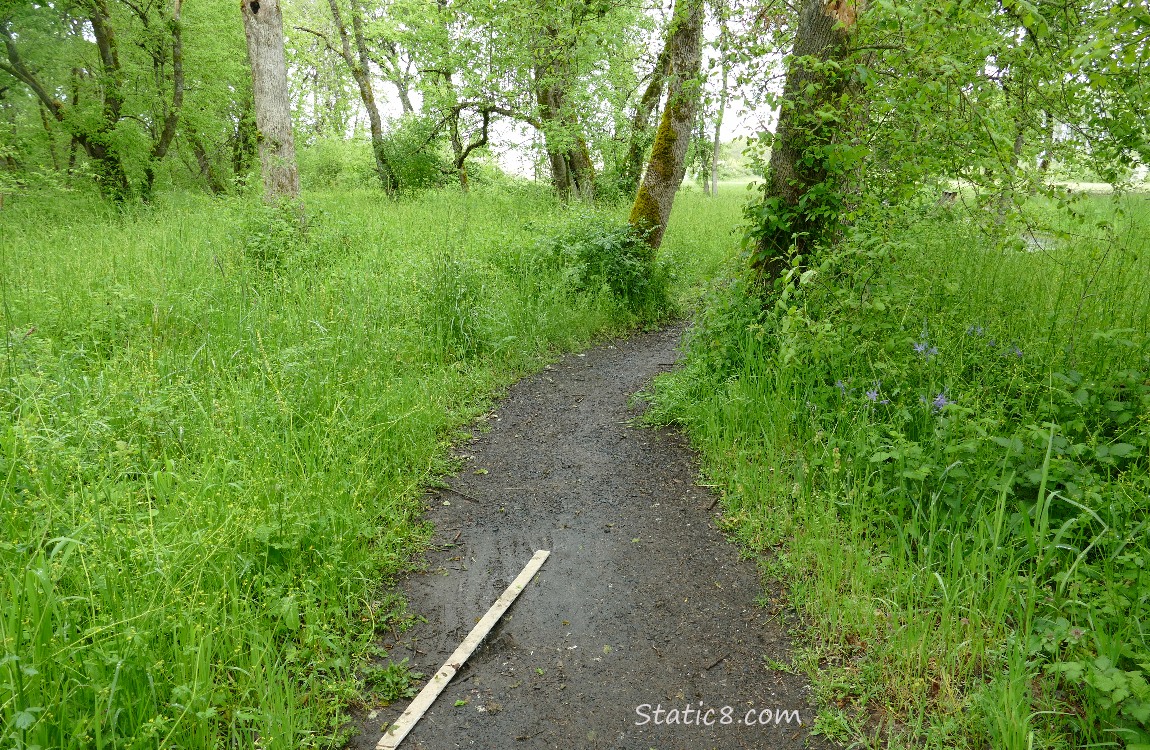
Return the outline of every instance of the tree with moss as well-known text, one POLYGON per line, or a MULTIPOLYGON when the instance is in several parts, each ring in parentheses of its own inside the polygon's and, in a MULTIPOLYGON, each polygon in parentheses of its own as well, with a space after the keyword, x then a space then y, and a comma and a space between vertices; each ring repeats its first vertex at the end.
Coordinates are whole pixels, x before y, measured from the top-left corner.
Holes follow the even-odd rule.
POLYGON ((700 78, 702 55, 702 36, 704 9, 702 0, 676 0, 668 35, 667 47, 670 51, 670 74, 667 97, 645 172, 634 201, 629 218, 630 224, 643 235, 653 253, 660 246, 675 197, 685 175, 687 155, 701 93, 700 78))

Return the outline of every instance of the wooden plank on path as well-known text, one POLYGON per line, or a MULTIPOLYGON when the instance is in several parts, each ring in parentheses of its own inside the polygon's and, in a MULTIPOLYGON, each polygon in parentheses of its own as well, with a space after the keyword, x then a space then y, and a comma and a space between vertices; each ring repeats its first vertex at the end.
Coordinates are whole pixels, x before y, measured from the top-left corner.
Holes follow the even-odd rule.
POLYGON ((541 550, 536 552, 524 568, 475 626, 442 667, 425 686, 398 719, 390 725, 377 745, 375 750, 395 750, 426 712, 497 622, 517 598, 550 555, 550 551, 541 550))

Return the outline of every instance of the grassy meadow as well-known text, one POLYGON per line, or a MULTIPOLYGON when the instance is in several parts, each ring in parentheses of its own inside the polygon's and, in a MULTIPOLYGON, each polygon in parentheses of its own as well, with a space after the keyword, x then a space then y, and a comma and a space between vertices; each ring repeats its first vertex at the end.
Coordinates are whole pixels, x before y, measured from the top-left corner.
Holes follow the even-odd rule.
POLYGON ((401 627, 411 618, 390 582, 414 564, 431 529, 421 520, 423 488, 450 469, 448 444, 511 380, 572 348, 672 314, 731 253, 731 235, 715 229, 736 225, 743 193, 712 202, 696 192, 680 197, 657 276, 664 286, 641 300, 625 299, 611 292, 612 234, 623 211, 564 207, 535 185, 434 192, 390 202, 371 190, 306 194, 306 218, 247 199, 168 193, 153 206, 120 213, 97 200, 66 192, 11 197, 0 214, 0 290, 7 341, 0 392, 0 746, 25 748, 262 747, 339 746, 348 705, 398 698, 413 688, 405 665, 390 663, 374 644, 374 635, 401 627))
POLYGON ((794 663, 770 666, 810 673, 821 708, 816 731, 860 746, 955 748, 1150 747, 1150 253, 1150 201, 1143 195, 1077 197, 1067 210, 1038 197, 1023 206, 1023 221, 999 223, 927 197, 861 221, 767 304, 745 281, 738 248, 745 184, 729 184, 716 200, 693 188, 680 193, 656 267, 637 266, 619 232, 626 208, 565 207, 536 185, 507 182, 462 193, 443 189, 388 202, 369 189, 313 191, 305 195, 306 216, 246 199, 166 193, 150 207, 118 212, 96 199, 64 191, 18 196, 0 211, 0 300, 7 338, 0 401, 0 746, 28 748, 339 747, 349 707, 410 695, 416 681, 375 644, 416 617, 393 589, 396 576, 418 564, 430 530, 422 519, 424 489, 452 470, 448 448, 515 378, 594 340, 690 312, 695 318, 686 367, 655 382, 651 420, 684 424, 724 494, 725 526, 787 589, 803 623, 794 663))
POLYGON ((1078 197, 1067 212, 1038 197, 1023 206, 1024 222, 1002 225, 926 196, 916 205, 895 207, 853 228, 837 248, 794 271, 793 282, 765 308, 740 280, 726 280, 712 290, 697 326, 686 368, 656 381, 657 420, 683 423, 702 452, 706 471, 725 489, 726 527, 762 559, 765 573, 782 578, 805 625, 794 664, 773 666, 811 673, 822 709, 815 729, 831 738, 865 747, 994 748, 1150 747, 1150 200, 1142 193, 1119 197, 1078 197))

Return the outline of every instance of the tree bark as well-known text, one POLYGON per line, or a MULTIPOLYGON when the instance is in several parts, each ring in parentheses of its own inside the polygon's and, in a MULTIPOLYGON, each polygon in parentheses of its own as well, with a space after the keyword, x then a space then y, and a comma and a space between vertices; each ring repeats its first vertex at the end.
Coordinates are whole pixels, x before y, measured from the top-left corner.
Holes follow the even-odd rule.
POLYGON ((241 7, 253 80, 253 95, 265 200, 273 201, 279 198, 298 199, 300 186, 293 136, 284 47, 283 26, 279 0, 243 0, 241 7))
POLYGON ((850 51, 849 41, 863 0, 804 0, 800 12, 794 45, 789 61, 765 188, 764 214, 768 223, 760 238, 752 264, 762 278, 770 280, 785 272, 793 252, 800 252, 821 235, 827 220, 825 212, 808 212, 801 202, 810 190, 828 180, 828 172, 818 150, 834 142, 839 123, 823 116, 829 112, 839 112, 847 81, 846 75, 829 72, 838 68, 825 63, 844 61, 850 51))
POLYGON ((547 154, 551 169, 553 187, 564 201, 574 196, 588 200, 594 199, 594 170, 588 147, 580 131, 579 120, 569 101, 570 72, 567 57, 570 45, 561 40, 559 29, 550 25, 544 28, 545 43, 535 50, 534 85, 547 154))
POLYGON ((227 193, 227 185, 220 177, 201 139, 194 130, 188 133, 194 156, 201 175, 206 181, 209 189, 214 195, 221 195, 227 193))
POLYGON ((670 65, 670 46, 665 44, 656 61, 647 85, 637 105, 631 121, 631 130, 626 158, 620 181, 620 187, 627 195, 637 191, 643 168, 643 160, 650 143, 650 118, 657 108, 662 97, 670 65))
POLYGON ((629 223, 644 234, 653 254, 660 247, 675 196, 685 174, 685 161, 700 96, 699 78, 701 65, 703 14, 703 0, 676 0, 667 44, 671 51, 671 73, 668 96, 655 138, 650 159, 630 213, 629 223))

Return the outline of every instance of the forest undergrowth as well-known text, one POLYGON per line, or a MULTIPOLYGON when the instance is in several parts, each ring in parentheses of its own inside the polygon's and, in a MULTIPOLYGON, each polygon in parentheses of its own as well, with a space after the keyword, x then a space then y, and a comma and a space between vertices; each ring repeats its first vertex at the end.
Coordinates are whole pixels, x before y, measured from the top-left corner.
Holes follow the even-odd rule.
POLYGON ((736 269, 713 289, 693 335, 685 368, 656 381, 652 420, 683 423, 703 453, 706 472, 724 488, 725 525, 762 560, 765 574, 783 579, 807 628, 793 666, 811 673, 822 708, 816 729, 831 738, 875 747, 997 748, 1150 747, 1150 204, 1142 193, 1117 197, 1079 196, 1060 209, 1043 197, 1026 202, 1018 219, 1004 223, 928 195, 857 223, 835 247, 796 262, 780 292, 763 300, 736 269))

